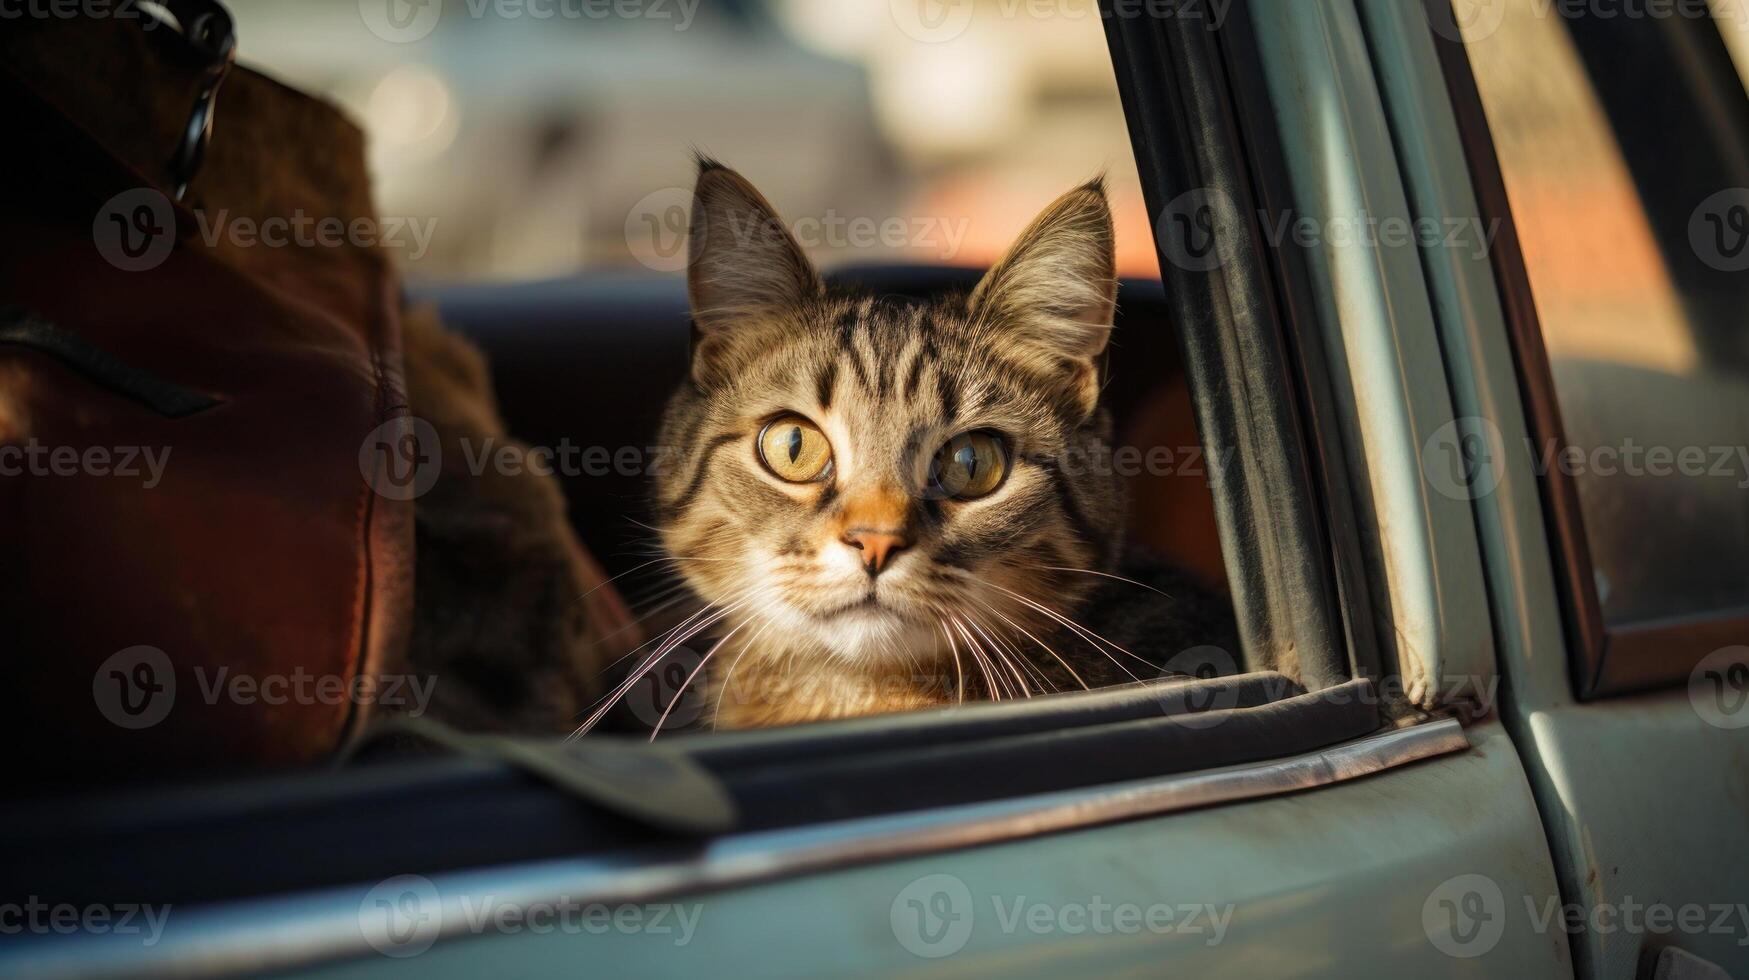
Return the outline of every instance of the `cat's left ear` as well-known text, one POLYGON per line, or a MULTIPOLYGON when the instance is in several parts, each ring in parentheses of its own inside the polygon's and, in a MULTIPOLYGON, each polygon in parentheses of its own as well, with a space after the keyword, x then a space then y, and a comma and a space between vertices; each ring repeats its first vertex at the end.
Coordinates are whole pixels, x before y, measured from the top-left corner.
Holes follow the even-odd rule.
POLYGON ((691 213, 688 264, 688 287, 695 330, 693 369, 699 379, 733 370, 736 329, 780 319, 823 290, 822 280, 772 206, 749 181, 734 170, 701 157, 691 213))
POLYGON ((1089 412, 1097 400, 1097 380, 1094 361, 1108 343, 1115 311, 1116 286, 1113 221, 1101 178, 1066 193, 1037 216, 1003 258, 984 277, 967 300, 973 320, 1003 331, 1038 355, 1072 364, 1078 376, 1076 386, 1089 412))

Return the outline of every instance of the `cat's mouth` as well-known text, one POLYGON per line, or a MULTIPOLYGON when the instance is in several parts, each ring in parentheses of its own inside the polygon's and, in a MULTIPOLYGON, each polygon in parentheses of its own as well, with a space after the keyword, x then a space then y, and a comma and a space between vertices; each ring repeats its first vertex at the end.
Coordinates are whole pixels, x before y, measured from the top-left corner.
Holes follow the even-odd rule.
POLYGON ((889 624, 915 624, 926 622, 903 601, 896 601, 892 595, 884 595, 872 585, 855 598, 834 607, 812 613, 817 623, 824 627, 839 626, 849 623, 863 622, 872 624, 878 621, 884 621, 889 624))
POLYGON ((876 590, 871 587, 863 596, 821 614, 816 614, 816 618, 829 621, 841 616, 860 613, 883 612, 897 614, 897 610, 881 600, 876 590))

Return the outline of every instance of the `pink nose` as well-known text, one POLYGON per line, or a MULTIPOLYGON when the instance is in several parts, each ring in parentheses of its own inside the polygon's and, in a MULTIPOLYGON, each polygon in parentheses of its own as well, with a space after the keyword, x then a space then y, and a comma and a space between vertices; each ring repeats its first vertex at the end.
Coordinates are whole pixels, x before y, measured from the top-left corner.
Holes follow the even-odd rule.
POLYGON ((908 545, 907 539, 900 533, 853 528, 845 532, 842 540, 845 544, 862 552, 862 560, 865 568, 871 577, 879 573, 899 551, 908 545))

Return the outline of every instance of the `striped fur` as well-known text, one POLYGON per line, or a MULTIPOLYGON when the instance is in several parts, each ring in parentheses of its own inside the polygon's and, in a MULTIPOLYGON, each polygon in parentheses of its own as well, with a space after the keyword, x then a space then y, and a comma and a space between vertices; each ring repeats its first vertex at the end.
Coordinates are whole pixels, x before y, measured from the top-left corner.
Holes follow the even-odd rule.
POLYGON ((696 318, 692 376, 668 404, 661 441, 678 452, 659 480, 656 502, 663 543, 693 590, 725 613, 718 633, 726 636, 705 667, 719 728, 765 725, 1112 683, 1149 672, 1067 628, 1118 565, 1123 507, 1117 478, 1087 463, 1111 437, 1110 417, 1098 403, 1099 361, 1111 327, 1115 290, 1110 213, 1099 181, 1077 188, 1049 207, 971 294, 925 302, 851 294, 827 288, 759 193, 739 174, 704 160, 695 199, 689 285, 696 318), (929 458, 951 437, 977 428, 1003 434, 1014 462, 1005 483, 984 499, 933 500, 922 491, 929 458), (766 421, 797 412, 821 427, 834 449, 829 480, 788 484, 761 465, 755 440, 766 421), (910 542, 878 577, 870 577, 843 535, 854 526, 901 530, 910 542))

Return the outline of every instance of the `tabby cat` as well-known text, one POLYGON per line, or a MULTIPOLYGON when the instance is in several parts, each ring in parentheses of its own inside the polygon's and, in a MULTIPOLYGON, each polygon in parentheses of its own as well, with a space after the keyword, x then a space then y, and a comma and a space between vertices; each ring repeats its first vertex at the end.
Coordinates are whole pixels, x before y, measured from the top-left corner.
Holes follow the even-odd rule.
POLYGON ((670 399, 660 442, 678 451, 657 481, 655 508, 666 553, 706 605, 652 651, 646 664, 695 635, 711 638, 696 675, 717 728, 751 727, 1079 689, 1160 676, 1162 664, 1187 649, 1210 645, 1237 652, 1230 607, 1172 568, 1124 553, 1122 488, 1109 468, 1095 465, 1113 427, 1101 400, 1101 364, 1113 322, 1116 293, 1113 223, 1101 179, 1071 190, 1048 207, 970 293, 927 301, 854 294, 826 285, 764 197, 738 172, 701 159, 691 217, 688 285, 695 326, 689 377, 670 399))

